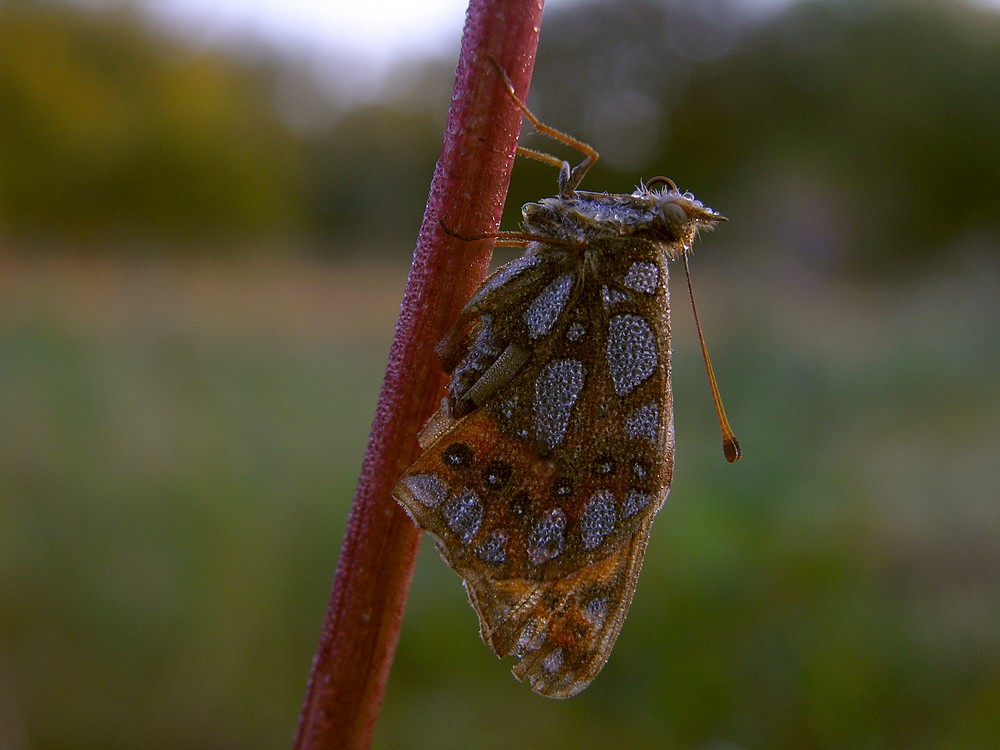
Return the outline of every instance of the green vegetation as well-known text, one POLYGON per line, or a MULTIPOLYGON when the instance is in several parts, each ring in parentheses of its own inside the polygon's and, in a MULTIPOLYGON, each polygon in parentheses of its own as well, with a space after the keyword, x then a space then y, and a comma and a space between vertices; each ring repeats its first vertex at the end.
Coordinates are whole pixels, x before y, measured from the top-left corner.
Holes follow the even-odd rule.
MULTIPOLYGON (((608 667, 583 695, 564 703, 542 700, 516 682, 482 644, 458 579, 427 545, 421 556, 377 738, 379 747, 489 747, 545 741, 549 747, 699 747, 726 742, 745 747, 985 747, 999 740, 1000 659, 997 434, 998 299, 987 268, 973 268, 887 296, 882 287, 791 288, 759 271, 729 268, 698 275, 702 309, 727 405, 747 455, 737 467, 724 462, 689 313, 677 294, 675 370, 679 450, 675 486, 656 525, 634 606, 608 667)), ((206 270, 110 266, 102 273, 16 265, 0 299, 0 580, 4 747, 21 735, 36 748, 285 746, 294 726, 384 362, 403 271, 363 274, 339 266, 283 265, 275 272, 235 262, 206 270), (349 291, 370 301, 362 315, 349 291), (151 280, 166 288, 150 296, 151 280)))
POLYGON ((301 214, 294 191, 297 145, 280 124, 263 96, 256 73, 217 53, 191 51, 147 32, 125 10, 96 14, 45 4, 6 4, 0 8, 0 176, 0 230, 16 241, 44 242, 60 249, 103 249, 182 238, 200 247, 224 237, 230 242, 293 227, 301 214))

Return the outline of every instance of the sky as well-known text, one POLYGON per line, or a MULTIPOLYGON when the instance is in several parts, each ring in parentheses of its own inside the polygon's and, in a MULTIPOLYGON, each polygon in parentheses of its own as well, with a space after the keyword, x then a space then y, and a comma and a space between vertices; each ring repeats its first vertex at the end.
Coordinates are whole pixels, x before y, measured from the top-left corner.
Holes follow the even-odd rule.
MULTIPOLYGON (((468 0, 137 0, 152 22, 190 41, 210 44, 251 42, 290 57, 314 69, 318 79, 326 79, 339 88, 331 93, 344 103, 378 97, 379 84, 400 60, 433 56, 456 62, 468 0)), ((752 15, 764 14, 783 8, 797 0, 738 0, 740 7, 752 15)), ((578 3, 585 0, 546 0, 546 10, 578 3)), ((1000 0, 972 0, 982 5, 1000 8, 1000 0)), ((77 0, 97 4, 103 0, 77 0)))
POLYGON ((211 44, 252 41, 314 66, 320 74, 323 67, 336 67, 338 80, 354 80, 357 91, 340 93, 360 97, 400 59, 437 55, 457 58, 467 0, 142 0, 141 5, 154 22, 190 40, 211 44))
POLYGON ((320 54, 326 53, 365 58, 379 68, 402 56, 441 50, 460 39, 467 0, 281 0, 146 0, 143 4, 149 14, 159 21, 187 35, 210 42, 231 39, 258 39, 291 53, 320 54))
MULTIPOLYGON (((352 98, 360 98, 401 59, 434 55, 457 60, 460 41, 468 0, 141 0, 141 6, 155 23, 187 38, 210 44, 253 41, 293 56, 318 68, 336 65, 342 81, 345 67, 351 68, 349 78, 355 81, 356 90, 337 92, 352 98)), ((757 9, 769 9, 786 5, 794 0, 743 0, 757 9)), ((546 10, 570 5, 581 0, 546 0, 546 10)))

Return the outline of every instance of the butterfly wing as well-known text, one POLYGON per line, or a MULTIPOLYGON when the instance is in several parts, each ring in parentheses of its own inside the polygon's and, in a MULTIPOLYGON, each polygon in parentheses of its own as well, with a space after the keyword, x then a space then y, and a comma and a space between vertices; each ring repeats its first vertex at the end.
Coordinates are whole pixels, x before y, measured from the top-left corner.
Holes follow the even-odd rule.
POLYGON ((543 695, 568 698, 590 683, 606 662, 632 599, 653 517, 666 497, 672 474, 673 443, 666 259, 648 243, 608 240, 589 243, 586 253, 541 246, 493 274, 470 301, 455 328, 442 344, 442 359, 452 375, 448 402, 435 420, 431 444, 400 481, 393 493, 418 524, 435 538, 444 559, 461 575, 480 620, 482 638, 498 656, 520 656, 513 673, 543 695))

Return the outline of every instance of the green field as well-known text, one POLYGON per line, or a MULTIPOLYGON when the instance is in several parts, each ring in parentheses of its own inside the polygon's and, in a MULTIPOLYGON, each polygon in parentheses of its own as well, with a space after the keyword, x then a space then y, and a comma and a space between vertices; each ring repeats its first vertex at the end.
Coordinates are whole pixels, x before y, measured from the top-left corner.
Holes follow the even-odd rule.
MULTIPOLYGON (((997 265, 980 257, 936 277, 865 287, 714 264, 696 268, 700 307, 727 408, 746 455, 736 467, 724 462, 682 285, 675 285, 675 385, 678 449, 675 485, 655 528, 635 602, 608 667, 587 691, 568 702, 545 701, 517 683, 480 642, 459 581, 427 544, 422 552, 375 743, 382 748, 566 747, 977 748, 1000 745, 1000 432, 997 265)), ((385 361, 406 269, 346 267, 293 261, 148 262, 0 259, 0 748, 287 747, 291 740, 385 361)))

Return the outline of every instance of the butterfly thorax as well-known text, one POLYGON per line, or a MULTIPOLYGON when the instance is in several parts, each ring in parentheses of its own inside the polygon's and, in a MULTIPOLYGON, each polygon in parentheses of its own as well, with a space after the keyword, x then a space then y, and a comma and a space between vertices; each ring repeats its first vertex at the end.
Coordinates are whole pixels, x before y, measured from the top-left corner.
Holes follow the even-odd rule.
POLYGON ((626 238, 634 241, 645 240, 657 246, 671 259, 677 258, 690 247, 699 228, 708 228, 725 219, 717 212, 705 206, 690 193, 681 193, 674 189, 653 190, 641 185, 631 194, 617 194, 574 191, 566 196, 546 198, 537 203, 528 203, 522 208, 523 222, 526 233, 558 241, 563 244, 584 244, 601 239, 626 238))

